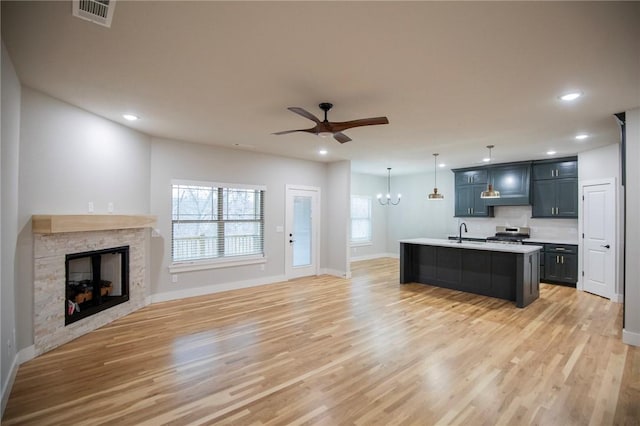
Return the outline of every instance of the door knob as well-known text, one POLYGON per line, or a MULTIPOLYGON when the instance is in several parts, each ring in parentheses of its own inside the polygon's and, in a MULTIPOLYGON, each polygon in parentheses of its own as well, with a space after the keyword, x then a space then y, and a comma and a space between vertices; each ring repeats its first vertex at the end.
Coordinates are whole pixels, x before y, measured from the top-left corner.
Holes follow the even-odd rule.
POLYGON ((606 245, 602 245, 600 246, 608 249, 610 248, 610 245, 608 244, 606 245))

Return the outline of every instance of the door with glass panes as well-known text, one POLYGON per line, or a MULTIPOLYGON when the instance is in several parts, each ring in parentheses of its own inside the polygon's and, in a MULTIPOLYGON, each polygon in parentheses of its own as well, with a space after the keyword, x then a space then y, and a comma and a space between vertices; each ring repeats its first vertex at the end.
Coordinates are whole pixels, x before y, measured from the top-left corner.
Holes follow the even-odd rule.
POLYGON ((319 251, 320 189, 313 187, 301 187, 288 185, 286 189, 286 213, 285 236, 286 277, 290 279, 318 274, 319 251))

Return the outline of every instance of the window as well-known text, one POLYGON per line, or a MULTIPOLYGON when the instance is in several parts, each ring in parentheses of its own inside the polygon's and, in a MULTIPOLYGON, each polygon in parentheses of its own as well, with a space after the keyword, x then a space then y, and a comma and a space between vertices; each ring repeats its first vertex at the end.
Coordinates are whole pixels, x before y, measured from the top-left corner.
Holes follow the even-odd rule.
POLYGON ((237 258, 243 256, 264 256, 264 188, 240 185, 207 183, 172 184, 172 262, 182 262, 224 258, 237 258))
POLYGON ((351 243, 370 243, 372 239, 371 208, 371 198, 366 196, 354 196, 351 197, 351 243))

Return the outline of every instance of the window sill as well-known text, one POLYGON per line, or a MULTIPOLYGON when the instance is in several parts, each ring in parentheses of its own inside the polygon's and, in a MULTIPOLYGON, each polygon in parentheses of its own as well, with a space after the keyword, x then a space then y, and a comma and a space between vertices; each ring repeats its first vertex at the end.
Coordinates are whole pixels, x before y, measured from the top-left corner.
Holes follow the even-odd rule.
POLYGON ((224 268, 266 263, 266 256, 261 256, 257 257, 244 257, 232 260, 230 259, 206 260, 193 261, 176 263, 171 264, 168 269, 171 274, 175 273, 224 268))
POLYGON ((356 247, 371 246, 373 245, 372 242, 351 242, 350 245, 350 247, 356 247))

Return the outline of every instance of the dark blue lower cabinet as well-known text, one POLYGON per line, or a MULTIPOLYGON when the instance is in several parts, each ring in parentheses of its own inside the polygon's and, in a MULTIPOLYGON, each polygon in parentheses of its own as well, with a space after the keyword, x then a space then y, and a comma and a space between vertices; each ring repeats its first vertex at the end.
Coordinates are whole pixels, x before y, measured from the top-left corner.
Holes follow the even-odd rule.
POLYGON ((418 244, 401 243, 400 252, 400 284, 413 282, 426 284, 514 301, 518 307, 525 307, 539 297, 539 251, 526 254, 434 246, 418 244))
POLYGON ((492 278, 493 290, 497 297, 509 300, 515 300, 516 296, 516 290, 514 284, 514 278, 517 274, 517 262, 514 261, 515 253, 492 252, 491 261, 492 278))
POLYGON ((448 288, 459 288, 461 280, 460 272, 461 270, 461 256, 459 249, 455 249, 444 247, 435 247, 436 251, 436 262, 434 266, 436 271, 436 281, 440 282, 448 288))
POLYGON ((491 252, 485 251, 454 249, 460 252, 462 261, 460 271, 461 274, 460 289, 464 291, 491 296, 492 294, 491 252))

